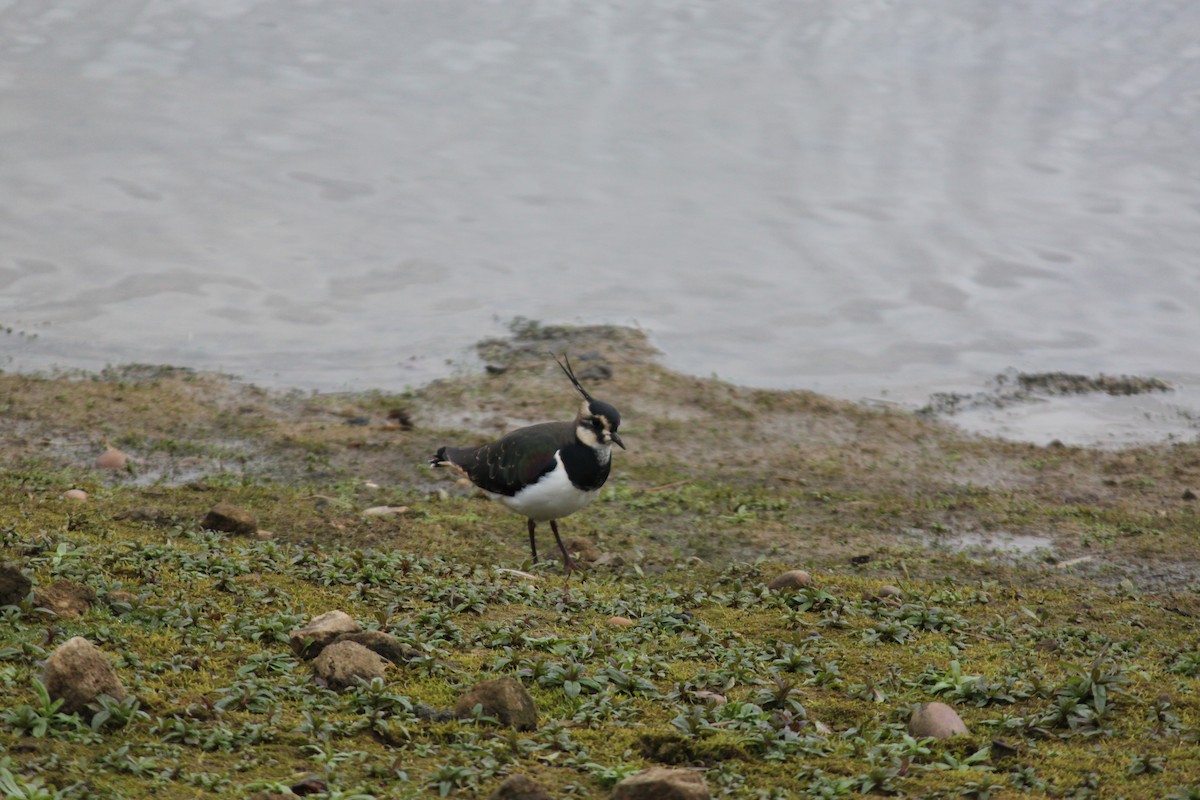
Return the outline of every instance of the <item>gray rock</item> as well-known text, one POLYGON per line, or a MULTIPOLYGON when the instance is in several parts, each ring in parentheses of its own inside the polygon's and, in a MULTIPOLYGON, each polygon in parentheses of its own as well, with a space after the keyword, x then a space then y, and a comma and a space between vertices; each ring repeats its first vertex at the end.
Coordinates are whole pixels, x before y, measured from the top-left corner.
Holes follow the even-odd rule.
POLYGON ((419 702, 414 705, 414 713, 418 719, 431 722, 447 722, 455 719, 453 710, 448 708, 441 708, 419 702))
POLYGON ((0 605, 19 605, 28 595, 32 586, 31 580, 14 564, 0 563, 0 605))
POLYGON ((481 705, 484 714, 495 718, 503 725, 512 727, 518 730, 535 730, 537 726, 537 709, 532 697, 522 684, 512 678, 506 677, 498 679, 480 682, 464 693, 460 698, 454 708, 455 716, 460 719, 470 719, 473 715, 473 710, 476 705, 481 705))
POLYGON ((256 516, 252 512, 227 503, 219 503, 208 512, 199 525, 205 529, 244 535, 253 535, 258 529, 256 516))
POLYGON ((909 734, 916 738, 930 737, 940 739, 946 738, 956 735, 964 735, 970 732, 956 711, 950 706, 940 702, 929 702, 917 706, 912 712, 909 723, 909 734))
POLYGON ((612 794, 612 800, 708 800, 710 793, 702 774, 687 769, 651 768, 623 780, 614 787, 612 794))
POLYGON ((324 648, 312 663, 315 675, 330 688, 339 691, 356 685, 360 680, 368 682, 377 677, 383 679, 388 662, 376 653, 358 643, 346 641, 332 643, 324 648))
POLYGON ((334 643, 344 641, 352 641, 367 648, 394 664, 401 664, 413 659, 422 657, 422 653, 417 649, 406 646, 396 637, 381 631, 372 630, 368 631, 349 632, 340 634, 334 639, 334 643))
POLYGON ((315 617, 304 627, 291 631, 289 635, 290 646, 296 655, 306 659, 314 658, 327 646, 334 642, 339 636, 349 633, 357 633, 362 630, 361 625, 346 613, 335 609, 315 617))
POLYGON ((66 641, 47 658, 44 669, 43 682, 51 698, 64 700, 60 712, 68 714, 84 710, 100 696, 106 694, 118 700, 123 700, 127 694, 120 680, 103 653, 84 637, 75 637, 66 641))

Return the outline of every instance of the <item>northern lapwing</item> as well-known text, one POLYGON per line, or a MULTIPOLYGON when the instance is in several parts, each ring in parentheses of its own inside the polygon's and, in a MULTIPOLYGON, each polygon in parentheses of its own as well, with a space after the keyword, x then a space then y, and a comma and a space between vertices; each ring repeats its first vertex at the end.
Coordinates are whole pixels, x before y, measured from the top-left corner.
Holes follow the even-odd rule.
POLYGON ((621 420, 618 410, 608 403, 594 399, 584 388, 574 374, 569 359, 565 363, 555 360, 584 399, 572 422, 548 422, 517 429, 497 440, 480 446, 443 447, 429 460, 432 467, 452 466, 459 470, 477 486, 510 509, 526 517, 533 563, 538 561, 535 531, 538 522, 549 522, 564 559, 564 568, 568 574, 577 567, 560 538, 557 520, 583 508, 595 499, 610 473, 612 444, 626 448, 617 432, 621 420))

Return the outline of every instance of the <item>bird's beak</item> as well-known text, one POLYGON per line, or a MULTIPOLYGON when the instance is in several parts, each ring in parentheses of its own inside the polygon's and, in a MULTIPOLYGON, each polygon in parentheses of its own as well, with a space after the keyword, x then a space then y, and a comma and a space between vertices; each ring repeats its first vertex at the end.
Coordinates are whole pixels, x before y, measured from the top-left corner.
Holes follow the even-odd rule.
POLYGON ((616 432, 612 432, 610 435, 613 442, 620 446, 622 449, 626 449, 626 448, 618 434, 616 432))

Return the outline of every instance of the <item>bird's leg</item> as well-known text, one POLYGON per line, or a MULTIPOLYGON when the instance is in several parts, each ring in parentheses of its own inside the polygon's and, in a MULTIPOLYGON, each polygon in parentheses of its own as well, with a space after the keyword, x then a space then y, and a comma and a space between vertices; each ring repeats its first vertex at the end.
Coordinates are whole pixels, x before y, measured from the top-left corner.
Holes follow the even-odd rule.
POLYGON ((572 559, 560 537, 556 520, 551 520, 550 524, 558 545, 563 555, 565 572, 568 574, 573 571, 579 569, 578 564, 572 559))
POLYGON ((535 536, 536 524, 534 520, 530 518, 527 520, 528 524, 529 539, 531 548, 533 565, 538 564, 538 557, 536 547, 536 541, 535 536))

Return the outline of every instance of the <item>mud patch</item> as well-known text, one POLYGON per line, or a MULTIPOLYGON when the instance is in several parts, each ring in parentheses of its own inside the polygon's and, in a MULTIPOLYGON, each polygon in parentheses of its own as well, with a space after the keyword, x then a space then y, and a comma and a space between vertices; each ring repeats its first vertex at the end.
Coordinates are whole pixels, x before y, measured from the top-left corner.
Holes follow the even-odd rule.
POLYGON ((1002 409, 1021 404, 1043 401, 1048 398, 1078 395, 1101 394, 1112 396, 1129 396, 1172 391, 1173 387, 1166 381, 1153 377, 1096 375, 1092 376, 1061 372, 1031 373, 1010 371, 996 375, 987 391, 972 394, 953 392, 931 394, 928 404, 917 411, 924 416, 951 416, 962 412, 983 409, 1002 409))

